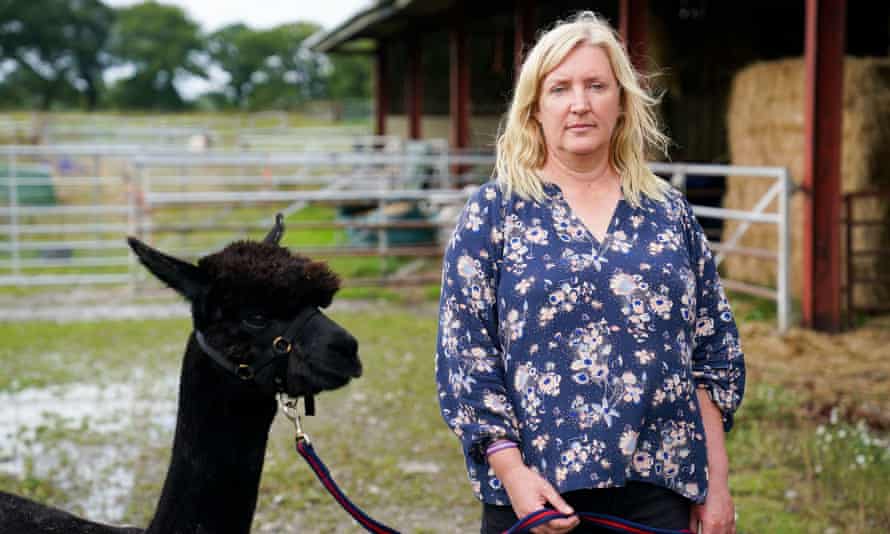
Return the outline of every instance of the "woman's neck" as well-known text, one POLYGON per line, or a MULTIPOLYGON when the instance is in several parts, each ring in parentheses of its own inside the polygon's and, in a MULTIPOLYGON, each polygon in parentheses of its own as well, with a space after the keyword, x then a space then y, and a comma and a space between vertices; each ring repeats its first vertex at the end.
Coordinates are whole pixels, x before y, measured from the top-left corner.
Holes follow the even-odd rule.
POLYGON ((597 192, 606 192, 620 187, 620 177, 611 165, 607 157, 595 159, 567 158, 560 157, 551 152, 540 170, 541 178, 554 183, 562 188, 566 194, 597 192))

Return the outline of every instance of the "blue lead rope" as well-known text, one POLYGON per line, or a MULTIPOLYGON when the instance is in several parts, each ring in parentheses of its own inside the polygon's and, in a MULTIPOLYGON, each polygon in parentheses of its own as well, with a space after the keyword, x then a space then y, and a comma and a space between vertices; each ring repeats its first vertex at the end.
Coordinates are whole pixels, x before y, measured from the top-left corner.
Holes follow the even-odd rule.
MULTIPOLYGON (((336 483, 325 465, 315 451, 308 439, 300 431, 296 440, 296 450, 307 462, 319 480, 339 504, 366 530, 375 534, 400 534, 400 532, 374 520, 348 499, 336 483)), ((577 514, 582 521, 598 525, 610 531, 638 534, 692 534, 691 530, 670 530, 653 528, 616 517, 602 514, 582 512, 577 514)), ((552 509, 541 509, 522 518, 504 534, 525 534, 535 527, 556 519, 570 517, 552 509)))

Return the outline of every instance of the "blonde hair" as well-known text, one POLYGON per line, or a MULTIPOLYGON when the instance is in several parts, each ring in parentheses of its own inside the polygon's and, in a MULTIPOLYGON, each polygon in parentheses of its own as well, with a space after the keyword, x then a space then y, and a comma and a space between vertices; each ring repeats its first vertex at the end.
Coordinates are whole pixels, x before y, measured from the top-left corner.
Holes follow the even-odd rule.
POLYGON ((514 191, 522 198, 540 200, 544 197, 542 182, 536 171, 544 165, 548 153, 540 126, 534 118, 543 79, 581 44, 597 46, 605 50, 620 89, 622 110, 610 140, 609 162, 620 176, 627 201, 637 208, 640 204, 640 195, 644 194, 659 201, 665 201, 664 193, 670 186, 651 172, 646 163, 647 152, 654 148, 666 154, 669 139, 660 131, 655 113, 659 98, 650 94, 640 84, 641 75, 634 69, 627 54, 614 30, 591 11, 582 11, 568 21, 561 21, 539 38, 522 65, 511 103, 497 140, 495 173, 498 181, 505 187, 507 194, 514 191))

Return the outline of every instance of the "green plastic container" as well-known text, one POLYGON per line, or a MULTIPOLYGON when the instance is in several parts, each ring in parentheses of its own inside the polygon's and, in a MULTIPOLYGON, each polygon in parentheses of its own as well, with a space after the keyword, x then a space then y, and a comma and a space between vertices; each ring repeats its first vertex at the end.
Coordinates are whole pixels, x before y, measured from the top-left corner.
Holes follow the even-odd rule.
MULTIPOLYGON (((57 200, 51 178, 50 169, 43 167, 17 166, 15 170, 17 201, 19 205, 40 206, 49 206, 56 205, 57 200)), ((9 204, 12 191, 11 186, 12 181, 9 166, 0 166, 0 204, 9 204)))

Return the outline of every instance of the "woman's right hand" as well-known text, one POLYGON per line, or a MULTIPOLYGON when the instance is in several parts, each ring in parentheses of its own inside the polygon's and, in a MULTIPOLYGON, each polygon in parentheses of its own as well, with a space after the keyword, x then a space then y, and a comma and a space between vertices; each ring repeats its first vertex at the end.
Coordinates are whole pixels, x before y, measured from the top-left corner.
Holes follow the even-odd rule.
MULTIPOLYGON (((512 464, 497 475, 506 490, 515 513, 520 519, 533 512, 542 509, 548 503, 556 510, 567 515, 574 514, 573 509, 562 498, 552 485, 537 473, 523 464, 512 464)), ((580 521, 576 515, 572 517, 557 519, 533 528, 531 532, 535 534, 561 534, 569 532, 579 525, 580 521)))

